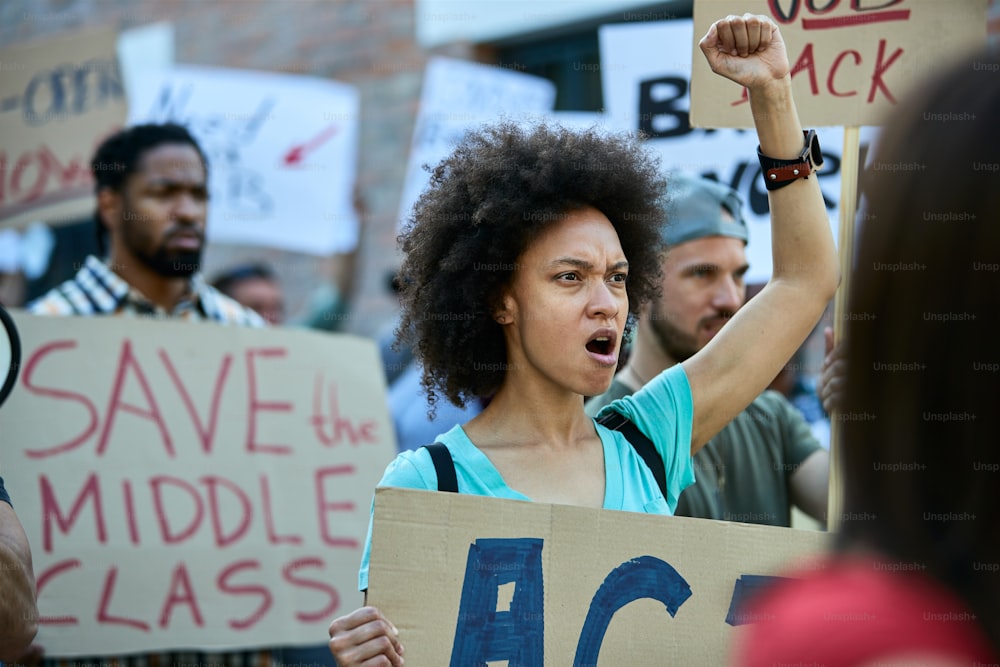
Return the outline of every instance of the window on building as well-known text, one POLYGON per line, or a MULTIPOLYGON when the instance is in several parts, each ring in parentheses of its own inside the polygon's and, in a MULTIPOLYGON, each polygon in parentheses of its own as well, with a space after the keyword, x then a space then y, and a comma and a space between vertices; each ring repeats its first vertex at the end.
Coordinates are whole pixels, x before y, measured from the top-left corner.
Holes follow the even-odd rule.
POLYGON ((600 59, 597 28, 586 31, 566 36, 547 38, 534 42, 500 47, 496 48, 496 61, 498 65, 548 79, 556 85, 555 111, 600 111, 603 107, 600 67, 600 59))
POLYGON ((541 33, 536 36, 525 35, 492 45, 480 45, 478 55, 480 61, 543 77, 556 84, 555 111, 601 111, 604 107, 601 78, 598 30, 600 25, 616 23, 691 17, 692 7, 690 0, 673 0, 659 4, 647 5, 635 11, 620 12, 579 25, 541 33))

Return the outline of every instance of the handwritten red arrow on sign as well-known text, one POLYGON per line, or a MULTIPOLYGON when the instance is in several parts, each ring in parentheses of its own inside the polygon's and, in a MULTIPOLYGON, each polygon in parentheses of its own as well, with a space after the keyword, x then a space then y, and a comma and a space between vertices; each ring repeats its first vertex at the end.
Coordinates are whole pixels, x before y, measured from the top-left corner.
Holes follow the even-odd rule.
POLYGON ((338 130, 337 126, 333 124, 323 130, 316 136, 310 140, 294 146, 288 150, 283 159, 284 164, 288 166, 298 165, 303 161, 305 154, 313 151, 334 136, 338 130))

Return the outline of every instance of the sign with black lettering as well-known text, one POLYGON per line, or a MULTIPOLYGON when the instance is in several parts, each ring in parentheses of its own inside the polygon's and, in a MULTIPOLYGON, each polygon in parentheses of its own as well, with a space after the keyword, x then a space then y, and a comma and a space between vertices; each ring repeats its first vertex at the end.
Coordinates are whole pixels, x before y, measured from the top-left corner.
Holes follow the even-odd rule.
POLYGON ((697 44, 713 22, 730 14, 754 13, 770 16, 778 25, 787 49, 797 109, 804 126, 826 125, 855 126, 881 124, 908 88, 932 75, 935 70, 961 54, 986 45, 986 0, 959 0, 945 3, 940 0, 696 0, 694 4, 694 65, 692 71, 692 124, 697 127, 753 127, 746 90, 734 83, 712 73, 697 44))
POLYGON ((353 251, 357 245, 360 223, 353 203, 360 121, 360 95, 354 86, 318 77, 271 72, 195 66, 175 66, 136 79, 129 111, 129 122, 177 122, 187 126, 208 156, 210 196, 207 233, 210 243, 244 244, 318 255, 353 251))
POLYGON ((120 128, 126 120, 126 100, 116 56, 116 32, 107 28, 79 32, 0 50, 0 222, 0 226, 21 226, 39 220, 53 224, 77 222, 94 209, 93 186, 90 164, 95 147, 107 136, 120 128))

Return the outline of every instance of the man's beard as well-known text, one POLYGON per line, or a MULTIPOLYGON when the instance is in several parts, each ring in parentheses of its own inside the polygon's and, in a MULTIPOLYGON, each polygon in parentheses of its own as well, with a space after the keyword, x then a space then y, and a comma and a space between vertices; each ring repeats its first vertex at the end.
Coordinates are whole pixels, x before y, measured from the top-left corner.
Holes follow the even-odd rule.
MULTIPOLYGON (((654 302, 650 310, 649 319, 655 337, 664 352, 677 363, 681 363, 691 357, 701 349, 696 336, 681 330, 672 324, 669 317, 661 310, 659 304, 654 302)), ((722 318, 729 319, 734 313, 725 312, 718 315, 722 318)), ((707 322, 701 319, 698 324, 699 328, 707 322)))
POLYGON ((159 275, 166 278, 189 277, 199 271, 203 245, 196 250, 169 250, 167 244, 172 234, 176 233, 181 230, 176 228, 167 233, 153 252, 148 251, 143 242, 145 239, 135 231, 135 227, 129 225, 124 227, 123 240, 138 260, 159 275))
POLYGON ((201 249, 195 250, 181 250, 169 251, 163 242, 153 254, 137 253, 137 257, 156 273, 166 278, 189 277, 200 269, 201 249))

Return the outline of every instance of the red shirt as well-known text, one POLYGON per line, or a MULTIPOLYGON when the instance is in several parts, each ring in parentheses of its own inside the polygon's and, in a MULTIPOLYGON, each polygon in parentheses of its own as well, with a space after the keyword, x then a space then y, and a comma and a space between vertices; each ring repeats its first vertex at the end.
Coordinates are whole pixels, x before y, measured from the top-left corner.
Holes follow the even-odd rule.
POLYGON ((750 611, 756 622, 748 626, 734 653, 734 664, 744 667, 772 667, 777 664, 849 667, 868 664, 875 660, 909 655, 934 656, 976 664, 996 664, 996 657, 975 617, 954 595, 922 573, 919 565, 860 559, 828 559, 819 562, 816 567, 788 575, 796 579, 778 583, 752 603, 750 611))

